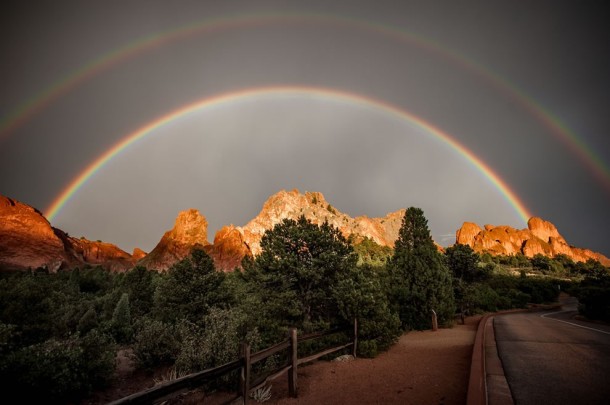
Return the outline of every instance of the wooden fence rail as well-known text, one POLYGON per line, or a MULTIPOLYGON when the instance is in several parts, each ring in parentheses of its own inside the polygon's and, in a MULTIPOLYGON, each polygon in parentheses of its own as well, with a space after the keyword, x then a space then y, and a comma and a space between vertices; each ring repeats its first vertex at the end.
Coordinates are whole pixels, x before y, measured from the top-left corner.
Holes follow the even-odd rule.
POLYGON ((240 397, 236 398, 245 405, 249 404, 251 392, 288 372, 289 394, 295 398, 298 394, 297 370, 299 365, 315 360, 323 356, 351 347, 354 357, 356 357, 358 324, 355 318, 353 328, 353 339, 348 343, 325 349, 300 359, 297 352, 299 342, 317 339, 341 332, 348 332, 352 328, 340 328, 298 336, 296 328, 291 328, 287 339, 275 345, 252 354, 248 343, 243 343, 240 349, 240 358, 224 365, 185 376, 128 396, 110 403, 110 405, 141 404, 152 404, 162 402, 197 388, 206 382, 214 380, 233 371, 240 370, 239 383, 239 391, 240 397), (288 349, 288 361, 265 375, 252 380, 252 365, 288 349))

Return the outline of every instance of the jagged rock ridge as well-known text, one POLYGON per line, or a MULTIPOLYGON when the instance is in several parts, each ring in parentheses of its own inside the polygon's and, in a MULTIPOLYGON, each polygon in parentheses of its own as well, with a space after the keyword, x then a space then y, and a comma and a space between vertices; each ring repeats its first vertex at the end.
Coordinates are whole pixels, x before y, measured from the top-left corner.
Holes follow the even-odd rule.
POLYGON ((173 230, 165 234, 159 243, 148 256, 138 263, 159 270, 165 270, 177 261, 189 254, 191 249, 197 245, 201 246, 214 260, 217 268, 224 271, 230 271, 238 267, 245 256, 257 256, 261 250, 260 243, 264 233, 286 218, 296 219, 302 215, 314 223, 319 225, 325 221, 341 230, 345 237, 352 235, 356 240, 367 237, 384 246, 393 246, 398 234, 405 210, 401 210, 389 214, 383 218, 370 218, 363 216, 352 218, 336 209, 318 192, 307 192, 303 195, 298 190, 280 191, 269 198, 258 215, 243 227, 231 225, 223 227, 216 234, 212 245, 207 240, 207 223, 204 217, 197 213, 199 219, 193 214, 196 210, 185 211, 191 214, 181 213, 173 230), (195 241, 181 235, 184 230, 183 221, 187 217, 198 223, 191 230, 197 234, 199 239, 195 241), (175 239, 181 239, 189 243, 176 243, 175 239))
POLYGON ((242 228, 236 228, 243 233, 244 238, 252 253, 256 255, 260 253, 260 242, 266 230, 271 229, 285 218, 296 219, 302 215, 313 223, 320 225, 326 221, 331 225, 339 229, 346 238, 351 235, 362 238, 368 237, 380 245, 393 247, 401 225, 405 210, 400 210, 389 214, 383 218, 371 218, 364 216, 353 218, 339 211, 328 202, 320 192, 308 192, 301 194, 298 190, 286 191, 282 190, 269 198, 264 204, 260 213, 246 225, 242 228))
POLYGON ((466 221, 456 233, 456 243, 468 245, 473 248, 476 252, 483 253, 487 252, 494 255, 512 255, 521 253, 528 257, 532 257, 537 254, 553 257, 559 254, 564 254, 576 261, 586 261, 590 259, 597 260, 605 266, 610 266, 610 259, 599 253, 586 249, 577 248, 569 245, 553 224, 538 217, 532 217, 528 222, 528 228, 519 230, 508 226, 501 226, 485 225, 483 230, 476 224, 466 221))
POLYGON ((42 268, 52 272, 62 268, 71 268, 85 264, 102 265, 114 271, 123 271, 132 267, 135 262, 131 255, 112 244, 98 241, 91 241, 84 238, 79 239, 68 236, 65 232, 51 226, 41 212, 30 206, 0 195, 0 268, 10 270, 22 270, 42 268))
POLYGON ((198 247, 203 248, 209 245, 207 238, 207 228, 208 224, 206 218, 195 209, 190 209, 179 213, 172 230, 166 232, 153 250, 137 263, 151 269, 161 270, 165 270, 178 261, 188 256, 193 249, 198 247))

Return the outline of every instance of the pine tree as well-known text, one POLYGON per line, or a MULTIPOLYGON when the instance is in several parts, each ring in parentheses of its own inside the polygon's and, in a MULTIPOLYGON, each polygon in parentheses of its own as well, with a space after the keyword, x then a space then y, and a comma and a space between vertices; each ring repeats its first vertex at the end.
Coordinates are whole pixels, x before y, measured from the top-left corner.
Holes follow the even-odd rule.
POLYGON ((338 229, 327 223, 318 226, 302 216, 297 220, 285 219, 271 230, 267 231, 261 241, 262 252, 254 261, 260 272, 261 285, 265 290, 266 306, 274 319, 279 319, 291 325, 310 325, 320 322, 329 321, 338 314, 337 304, 333 289, 341 279, 349 274, 351 268, 355 266, 357 258, 351 247, 338 229))
POLYGON ((128 342, 131 338, 133 331, 131 323, 131 316, 130 311, 129 296, 127 293, 123 293, 114 310, 111 322, 111 326, 113 334, 118 343, 123 343, 128 342))
POLYGON ((193 249, 190 256, 173 265, 168 271, 166 276, 157 287, 154 298, 154 312, 159 320, 171 323, 175 323, 182 319, 186 319, 194 323, 202 323, 204 318, 212 307, 225 307, 231 304, 230 292, 225 282, 225 274, 215 270, 213 259, 203 249, 193 249))
POLYGON ((436 311, 440 325, 450 323, 455 311, 451 276, 442 256, 438 251, 431 237, 423 211, 418 208, 412 207, 406 210, 395 246, 395 251, 390 265, 393 279, 393 303, 398 311, 403 328, 420 330, 430 328, 432 311, 436 311))

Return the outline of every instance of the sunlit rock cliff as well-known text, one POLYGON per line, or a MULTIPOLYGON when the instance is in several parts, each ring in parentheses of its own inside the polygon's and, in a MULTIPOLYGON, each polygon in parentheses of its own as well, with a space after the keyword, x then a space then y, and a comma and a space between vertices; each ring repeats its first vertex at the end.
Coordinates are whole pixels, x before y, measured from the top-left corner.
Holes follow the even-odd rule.
POLYGON ((483 230, 476 224, 466 221, 456 233, 456 243, 468 245, 477 252, 482 253, 487 252, 494 255, 513 255, 517 253, 521 253, 528 257, 532 257, 539 253, 550 258, 562 253, 576 261, 586 261, 593 258, 606 266, 610 266, 610 259, 599 253, 586 249, 577 248, 569 245, 553 224, 538 217, 532 217, 528 222, 528 228, 519 230, 508 226, 501 226, 485 225, 483 230))
POLYGON ((261 211, 258 215, 242 228, 236 228, 243 233, 246 244, 250 247, 252 254, 256 255, 260 253, 260 242, 266 230, 271 229, 285 218, 296 219, 303 215, 313 223, 320 225, 326 221, 331 225, 339 229, 346 238, 352 235, 356 240, 368 237, 380 245, 393 247, 398 234, 405 211, 401 210, 391 213, 382 218, 370 218, 366 216, 360 216, 353 218, 341 212, 327 201, 320 192, 307 192, 302 194, 297 190, 287 191, 283 190, 271 196, 265 203, 261 211))
POLYGON ((189 255, 194 248, 203 248, 209 245, 207 238, 207 228, 208 224, 206 218, 195 209, 191 209, 180 212, 175 221, 174 227, 163 235, 161 239, 152 251, 137 263, 150 269, 161 270, 165 270, 178 261, 189 255))
POLYGON ((133 266, 135 262, 131 255, 112 244, 99 241, 91 241, 84 238, 75 238, 56 228, 53 228, 41 212, 28 205, 7 197, 0 196, 0 268, 7 270, 24 270, 42 268, 52 272, 65 268, 71 268, 84 265, 100 265, 115 271, 123 271, 133 266))
POLYGON ((302 215, 315 224, 321 224, 326 221, 339 229, 345 237, 352 236, 356 241, 368 237, 380 245, 393 247, 404 215, 404 210, 391 213, 383 218, 370 218, 363 216, 352 218, 336 209, 318 192, 307 192, 302 194, 297 190, 281 191, 268 198, 259 214, 243 227, 231 225, 223 227, 216 234, 212 245, 207 240, 207 221, 195 209, 180 213, 173 230, 166 233, 159 243, 148 256, 138 263, 152 269, 165 270, 174 263, 188 255, 195 246, 203 248, 214 260, 217 269, 224 271, 231 271, 240 266, 242 259, 246 256, 257 256, 261 251, 260 243, 264 233, 286 218, 296 219, 302 215))

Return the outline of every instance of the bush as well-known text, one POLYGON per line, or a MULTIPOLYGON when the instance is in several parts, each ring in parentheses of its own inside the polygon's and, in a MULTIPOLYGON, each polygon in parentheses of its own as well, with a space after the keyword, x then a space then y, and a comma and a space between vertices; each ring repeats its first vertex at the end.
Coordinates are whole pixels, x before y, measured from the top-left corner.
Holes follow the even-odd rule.
POLYGON ((610 321, 610 288, 599 286, 588 286, 580 289, 579 294, 579 312, 588 318, 593 319, 597 319, 606 321, 610 321))
POLYGON ((178 343, 174 335, 174 328, 169 324, 148 318, 142 318, 137 324, 133 347, 133 357, 137 366, 141 368, 149 369, 159 365, 168 364, 175 360, 178 349, 178 343))
MULTIPOLYGON (((391 310, 384 281, 379 273, 370 266, 363 266, 352 270, 351 274, 339 282, 335 290, 340 313, 347 324, 352 324, 354 318, 358 318, 358 335, 361 342, 370 342, 374 342, 375 352, 387 350, 401 334, 400 320, 397 313, 391 310)), ((373 357, 373 351, 367 352, 367 343, 359 354, 365 357, 373 357)))
POLYGON ((553 280, 532 278, 518 279, 518 290, 526 294, 530 295, 530 302, 537 304, 555 302, 557 299, 559 294, 558 283, 553 280))
POLYGON ((76 399, 90 393, 92 389, 104 386, 112 376, 115 365, 114 361, 115 357, 114 347, 109 337, 94 330, 82 338, 74 337, 64 340, 49 339, 45 342, 25 347, 9 354, 2 362, 0 369, 1 377, 7 390, 3 394, 8 398, 14 395, 24 402, 59 402, 76 399))
POLYGON ((161 280, 155 293, 155 312, 158 318, 165 322, 176 323, 182 319, 186 319, 194 323, 200 322, 207 314, 209 309, 214 306, 230 306, 230 294, 225 282, 225 274, 215 270, 212 258, 202 250, 194 249, 189 257, 177 263, 170 268, 165 279, 161 280))
POLYGON ((248 332, 246 328, 246 317, 241 311, 234 309, 226 309, 212 308, 203 321, 204 327, 199 326, 185 320, 177 324, 177 334, 180 344, 180 350, 176 360, 176 368, 181 372, 195 372, 225 364, 238 359, 241 342, 246 341, 250 343, 252 353, 259 349, 260 339, 257 328, 248 332))
POLYGON ((358 342, 357 352, 360 357, 371 358, 375 357, 379 354, 377 343, 375 340, 363 340, 358 342))
POLYGON ((589 273, 582 282, 578 290, 579 306, 579 312, 585 316, 592 319, 598 319, 610 321, 610 269, 605 268, 598 262, 589 261, 585 264, 591 269, 589 273))

